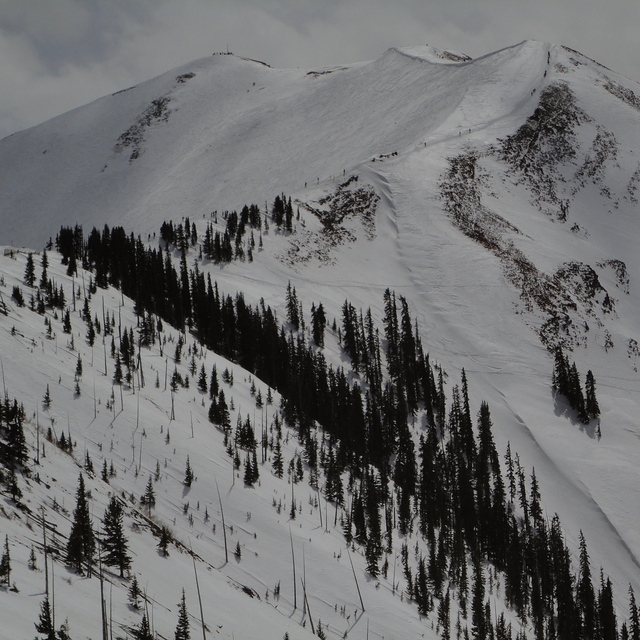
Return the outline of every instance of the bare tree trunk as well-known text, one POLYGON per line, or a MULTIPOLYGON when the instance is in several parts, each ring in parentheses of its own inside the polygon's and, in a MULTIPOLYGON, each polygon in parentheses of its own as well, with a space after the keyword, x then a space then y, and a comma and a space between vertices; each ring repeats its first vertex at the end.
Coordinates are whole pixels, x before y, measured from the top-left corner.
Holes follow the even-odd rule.
POLYGON ((196 567, 195 557, 191 548, 191 553, 193 562, 195 579, 200 611, 202 628, 203 636, 203 640, 206 640, 206 626, 204 620, 203 610, 202 603, 201 594, 199 586, 198 577, 196 567))
POLYGON ((221 515, 223 529, 223 533, 225 552, 225 562, 227 563, 229 562, 228 555, 228 551, 226 529, 223 507, 217 481, 214 476, 217 492, 219 500, 221 515))
POLYGON ((356 573, 351 558, 348 548, 347 547, 347 552, 351 566, 358 593, 362 608, 362 609, 364 613, 365 609, 359 586, 357 579, 356 573))
POLYGON ((294 612, 297 608, 297 593, 296 580, 295 561, 294 548, 291 530, 290 528, 290 539, 291 543, 292 561, 293 574, 294 596, 294 612))

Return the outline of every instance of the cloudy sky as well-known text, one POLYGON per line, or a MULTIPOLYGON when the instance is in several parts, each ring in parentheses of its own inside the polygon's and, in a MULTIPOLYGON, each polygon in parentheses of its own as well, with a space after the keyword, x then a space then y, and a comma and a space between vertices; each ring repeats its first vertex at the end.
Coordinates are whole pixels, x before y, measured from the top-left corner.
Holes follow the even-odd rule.
POLYGON ((312 67, 375 59, 391 46, 428 44, 477 56, 529 39, 565 44, 640 82, 640 46, 638 39, 640 0, 0 0, 0 137, 36 124, 101 96, 150 78, 181 64, 226 49, 243 56, 260 59, 275 67, 312 67))

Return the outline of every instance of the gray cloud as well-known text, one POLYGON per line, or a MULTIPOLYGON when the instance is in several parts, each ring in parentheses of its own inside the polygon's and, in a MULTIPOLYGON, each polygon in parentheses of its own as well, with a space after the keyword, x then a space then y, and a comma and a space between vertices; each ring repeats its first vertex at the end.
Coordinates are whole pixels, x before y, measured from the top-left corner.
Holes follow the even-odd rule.
POLYGON ((0 0, 0 80, 4 89, 0 107, 0 136, 32 125, 105 94, 136 83, 194 59, 228 48, 241 55, 263 60, 273 66, 309 68, 378 58, 389 47, 427 43, 477 56, 529 39, 566 44, 633 79, 640 79, 636 29, 640 21, 640 4, 635 0, 526 0, 235 0, 0 0))
POLYGON ((150 0, 67 0, 46 1, 38 0, 4 0, 0 6, 0 32, 9 36, 18 36, 31 47, 45 69, 52 73, 60 73, 68 65, 86 67, 110 57, 131 30, 132 25, 147 23, 163 0, 156 0, 155 4, 150 0))

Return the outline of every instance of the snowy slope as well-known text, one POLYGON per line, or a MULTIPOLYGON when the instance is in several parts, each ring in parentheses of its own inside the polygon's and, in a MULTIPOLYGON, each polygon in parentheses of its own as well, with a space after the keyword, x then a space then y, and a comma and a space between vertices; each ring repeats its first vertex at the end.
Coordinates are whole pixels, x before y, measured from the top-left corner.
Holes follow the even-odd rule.
MULTIPOLYGON (((229 293, 241 289, 253 304, 262 297, 284 315, 284 288, 291 279, 307 312, 312 301, 323 303, 333 319, 346 298, 382 319, 382 293, 387 286, 406 297, 418 321, 425 349, 454 376, 464 367, 469 377, 473 408, 486 399, 491 407, 499 452, 510 442, 527 469, 536 468, 548 516, 560 512, 570 548, 576 548, 580 529, 586 534, 594 567, 602 566, 614 583, 618 606, 625 611, 627 584, 640 587, 640 539, 637 516, 640 390, 634 341, 640 340, 637 233, 640 132, 640 86, 563 47, 526 42, 474 60, 454 60, 431 48, 392 49, 373 62, 319 70, 278 70, 234 56, 211 56, 0 141, 0 243, 39 247, 63 224, 81 223, 85 229, 119 224, 145 238, 158 232, 161 221, 189 216, 194 220, 253 201, 262 205, 282 191, 296 199, 302 215, 292 236, 272 231, 253 262, 209 267, 229 293), (572 319, 568 342, 580 371, 593 370, 598 384, 602 440, 567 416, 565 405, 551 394, 552 359, 539 333, 550 312, 522 296, 512 255, 523 255, 560 290, 555 308, 572 319), (569 86, 578 120, 569 143, 573 153, 551 170, 539 165, 555 190, 552 198, 501 157, 501 145, 535 114, 545 89, 569 86), (344 223, 354 236, 320 257, 312 250, 322 242, 321 226, 312 211, 351 174, 379 196, 373 232, 355 220, 344 223), (487 219, 498 243, 492 251, 455 224, 441 189, 453 158, 471 154, 477 157, 471 184, 486 215, 472 221, 480 229, 487 219), (589 265, 614 303, 612 310, 579 295, 575 279, 559 280, 558 269, 567 261, 589 265), (624 278, 612 265, 625 264, 624 278)), ((247 502, 247 490, 231 489, 237 523, 266 539, 258 558, 270 552, 288 562, 288 523, 256 525, 257 513, 275 515, 265 490, 253 496, 263 507, 247 502)), ((372 631, 386 637, 415 637, 425 631, 407 604, 382 598, 372 631)), ((37 384, 30 384, 31 368, 19 370, 10 388, 35 410, 47 382, 70 376, 75 355, 64 364, 43 361, 37 384)), ((200 469, 218 463, 223 493, 228 489, 228 461, 223 452, 184 442, 169 464, 180 477, 187 452, 203 485, 200 469)), ((337 607, 358 608, 349 567, 342 557, 339 568, 346 573, 311 605, 312 614, 324 602, 328 613, 314 613, 343 632, 351 622, 331 614, 333 585, 344 584, 337 607)), ((327 556, 344 548, 339 531, 318 536, 317 512, 305 525, 306 554, 321 546, 317 559, 307 555, 307 571, 324 571, 327 556)), ((222 572, 239 581, 262 580, 259 594, 280 578, 272 567, 245 569, 246 555, 222 572)), ((3 362, 21 363, 15 336, 9 339, 10 323, 31 322, 25 315, 3 322, 3 362)), ((291 605, 283 618, 268 605, 275 637, 284 634, 291 605)), ((149 447, 148 473, 166 447, 159 434, 149 447)), ((24 261, 7 266, 6 299, 11 277, 22 279, 24 261)), ((127 480, 125 490, 142 494, 147 474, 127 480)), ((180 417, 203 410, 192 398, 176 411, 180 417)), ((161 601, 174 612, 180 591, 164 591, 161 601)), ((167 418, 166 394, 157 415, 147 414, 151 425, 167 418)), ((132 413, 120 436, 131 452, 132 413)), ((189 500, 217 508, 209 483, 207 496, 189 500)), ((69 474, 64 483, 71 501, 78 474, 69 474)), ((242 608, 244 595, 226 610, 231 621, 242 608)), ((41 342, 42 326, 33 324, 25 335, 41 342)), ((211 586, 211 598, 228 597, 229 590, 211 586)), ((104 399, 112 386, 96 375, 104 399)), ((182 570, 185 584, 192 569, 188 556, 182 570)), ((242 403, 246 412, 253 402, 245 387, 242 403)), ((283 500, 289 489, 270 478, 283 500)), ((94 416, 87 393, 77 401, 89 403, 84 414, 94 416)), ((387 591, 370 586, 366 599, 387 591)), ((188 499, 175 494, 168 498, 177 506, 188 499)), ((34 606, 26 615, 25 630, 38 608, 34 606)))
MULTIPOLYGON (((44 559, 42 553, 42 513, 47 521, 47 544, 57 550, 48 574, 56 605, 57 627, 68 617, 72 638, 98 637, 100 630, 100 588, 98 579, 79 576, 64 565, 64 551, 71 524, 79 473, 83 472, 97 531, 110 495, 121 495, 126 503, 125 532, 132 554, 132 571, 146 595, 146 610, 161 637, 172 637, 182 587, 186 592, 193 638, 199 635, 200 618, 193 562, 188 550, 193 549, 209 637, 231 638, 282 637, 288 632, 291 638, 313 637, 304 607, 300 577, 304 574, 309 608, 316 628, 319 618, 330 637, 341 637, 353 628, 382 637, 417 637, 425 625, 411 603, 391 594, 392 582, 366 579, 363 556, 353 555, 366 608, 363 613, 339 522, 335 527, 333 509, 305 482, 293 485, 272 475, 270 463, 260 464, 260 483, 253 488, 244 487, 241 470, 234 476, 221 431, 208 422, 209 397, 196 389, 196 378, 175 393, 175 419, 171 419, 172 394, 163 380, 167 366, 171 376, 177 334, 169 329, 163 357, 159 343, 141 353, 146 386, 114 386, 109 336, 90 347, 84 338, 86 326, 77 312, 72 313, 73 339, 62 331, 61 320, 46 312, 53 325, 52 337, 47 337, 43 317, 25 307, 17 307, 7 294, 16 283, 21 287, 26 258, 22 255, 2 257, 2 298, 9 310, 0 323, 5 393, 23 403, 27 414, 26 435, 31 454, 31 478, 20 477, 22 509, 3 495, 0 517, 2 537, 8 536, 15 592, 1 589, 2 638, 32 637, 44 595, 44 559), (157 551, 158 526, 168 526, 175 540, 166 559, 157 551), (155 486, 156 507, 149 511, 139 503, 149 479, 160 469, 155 486), (72 456, 45 440, 49 427, 56 438, 69 433, 76 448, 72 456), (219 489, 227 528, 229 563, 225 562, 219 489), (183 485, 187 455, 196 479, 190 488, 183 485), (78 357, 84 362, 78 397, 74 379, 78 357), (100 477, 104 462, 116 471, 107 484, 100 477), (41 448, 40 464, 35 464, 36 428, 39 424, 41 448), (296 594, 291 573, 291 543, 298 574, 296 594), (36 549, 36 571, 27 568, 31 546, 36 549), (41 403, 48 384, 52 401, 48 409, 41 403), (292 494, 300 511, 293 521, 290 516, 292 494), (87 453, 94 464, 93 474, 84 468, 87 453), (232 553, 240 544, 241 559, 232 553)), ((275 393, 273 403, 257 409, 247 372, 216 355, 197 348, 196 365, 233 372, 233 384, 220 383, 232 405, 231 423, 250 417, 254 425, 271 424, 280 400, 275 393)), ((114 637, 124 637, 139 626, 144 606, 135 611, 128 603, 129 582, 118 578, 117 571, 107 573, 107 598, 112 612, 114 637)), ((102 307, 124 327, 136 327, 133 304, 112 290, 100 290, 91 303, 91 311, 101 317, 102 307)), ((52 253, 50 276, 70 291, 73 283, 52 253)), ((285 464, 300 450, 294 435, 285 429, 285 464)), ((190 358, 186 346, 179 372, 188 378, 190 358)), ((255 380, 257 390, 265 399, 269 389, 255 380)))

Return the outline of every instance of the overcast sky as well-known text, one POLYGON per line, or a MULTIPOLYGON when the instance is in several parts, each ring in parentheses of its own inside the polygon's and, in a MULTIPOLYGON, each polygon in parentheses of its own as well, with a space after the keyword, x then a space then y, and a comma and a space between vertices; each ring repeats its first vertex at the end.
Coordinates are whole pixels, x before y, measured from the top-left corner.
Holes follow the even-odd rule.
POLYGON ((389 47, 428 44, 477 56, 529 39, 565 44, 636 81, 640 80, 640 0, 0 0, 0 138, 102 96, 142 81, 187 62, 227 49, 239 55, 259 59, 275 67, 312 67, 376 59, 389 47))

